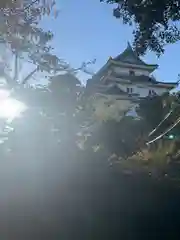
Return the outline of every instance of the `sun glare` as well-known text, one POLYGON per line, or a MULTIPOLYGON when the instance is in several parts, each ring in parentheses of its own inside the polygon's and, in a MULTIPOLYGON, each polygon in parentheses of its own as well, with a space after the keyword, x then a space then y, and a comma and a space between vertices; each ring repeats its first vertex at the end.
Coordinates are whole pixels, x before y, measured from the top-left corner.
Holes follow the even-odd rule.
POLYGON ((0 118, 3 118, 8 120, 12 120, 20 116, 22 112, 24 112, 26 108, 25 104, 17 100, 10 97, 10 93, 7 91, 3 90, 3 92, 1 89, 0 94, 0 118))

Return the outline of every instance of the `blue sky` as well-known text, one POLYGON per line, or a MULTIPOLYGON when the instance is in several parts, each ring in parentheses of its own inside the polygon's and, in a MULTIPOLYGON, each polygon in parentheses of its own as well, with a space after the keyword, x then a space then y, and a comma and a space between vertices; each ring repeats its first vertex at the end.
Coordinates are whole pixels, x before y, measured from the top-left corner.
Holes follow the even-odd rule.
MULTIPOLYGON (((84 61, 88 61, 96 58, 97 60, 96 64, 90 67, 95 73, 107 60, 111 56, 115 56, 122 52, 127 47, 127 41, 132 42, 133 37, 132 34, 132 29, 126 25, 123 25, 121 21, 116 19, 112 15, 112 7, 106 4, 100 3, 100 0, 57 0, 57 7, 60 11, 59 15, 57 19, 49 18, 45 18, 42 23, 44 28, 51 31, 55 34, 52 44, 55 49, 56 54, 60 57, 71 63, 73 67, 78 67, 84 61)), ((179 43, 172 45, 166 47, 165 54, 158 59, 154 53, 149 53, 143 58, 147 63, 158 64, 160 68, 154 72, 155 77, 160 81, 177 81, 178 72, 180 73, 179 63, 180 41, 179 43)), ((89 77, 82 75, 81 78, 84 81, 89 77)))

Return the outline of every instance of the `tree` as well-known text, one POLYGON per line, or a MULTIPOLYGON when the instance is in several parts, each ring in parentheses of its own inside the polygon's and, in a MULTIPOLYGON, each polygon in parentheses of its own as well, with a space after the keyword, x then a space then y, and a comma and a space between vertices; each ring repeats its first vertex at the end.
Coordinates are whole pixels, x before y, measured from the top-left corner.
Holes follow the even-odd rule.
POLYGON ((0 3, 0 8, 3 9, 1 10, 6 9, 6 11, 10 11, 9 10, 14 14, 18 15, 19 14, 22 7, 25 7, 25 11, 30 9, 32 7, 35 9, 36 6, 36 11, 37 13, 46 14, 50 14, 50 12, 54 6, 55 6, 56 2, 55 0, 2 0, 0 3))
POLYGON ((1 12, 0 15, 1 19, 0 28, 0 43, 10 50, 13 56, 10 57, 10 60, 14 59, 14 66, 9 66, 6 60, 0 62, 2 73, 1 75, 5 75, 5 77, 11 87, 14 87, 19 80, 21 84, 26 84, 29 79, 39 72, 43 72, 43 78, 45 74, 46 75, 52 75, 56 74, 60 72, 74 72, 80 70, 82 70, 88 74, 91 74, 86 67, 90 64, 94 63, 94 61, 87 62, 83 62, 82 66, 76 69, 72 69, 66 62, 55 55, 51 53, 52 47, 50 46, 50 42, 53 37, 53 33, 49 31, 45 32, 39 27, 39 23, 42 17, 46 15, 54 14, 54 17, 57 17, 58 12, 54 0, 26 0, 12 1, 2 2, 1 12), (19 79, 19 71, 19 61, 26 62, 35 68, 30 72, 23 79, 19 79), (9 70, 10 68, 12 73, 10 77, 9 70), (8 68, 8 75, 7 72, 7 66, 8 68))
MULTIPOLYGON (((18 61, 19 59, 32 64, 36 67, 23 79, 21 83, 25 84, 35 73, 39 71, 43 72, 43 71, 47 72, 51 74, 55 72, 61 71, 69 68, 68 64, 61 60, 55 55, 51 54, 51 48, 49 44, 53 37, 53 35, 50 31, 46 32, 39 28, 38 24, 42 16, 46 14, 50 14, 51 10, 54 8, 55 2, 50 0, 46 1, 37 1, 24 0, 20 1, 10 1, 5 5, 1 9, 0 18, 1 16, 0 31, 0 38, 1 42, 6 48, 10 48, 14 57, 13 77, 10 77, 9 74, 5 76, 7 78, 9 85, 14 85, 17 80, 19 80, 19 74, 18 61)), ((4 71, 8 64, 4 64, 4 71)), ((0 63, 3 65, 4 61, 0 63)))
POLYGON ((164 97, 160 96, 155 96, 152 98, 150 97, 140 100, 139 107, 137 108, 137 112, 140 117, 145 121, 148 127, 149 131, 150 131, 159 124, 159 123, 163 118, 167 112, 165 114, 165 108, 163 105, 163 101, 164 97))
MULTIPOLYGON (((177 121, 179 113, 179 105, 174 107, 174 104, 179 100, 178 94, 164 94, 163 96, 159 96, 149 97, 145 99, 140 100, 139 107, 137 108, 137 112, 140 118, 138 120, 133 118, 129 116, 125 116, 119 121, 117 120, 107 119, 98 123, 98 119, 94 119, 94 121, 92 125, 89 129, 90 136, 86 144, 92 149, 94 145, 101 149, 107 153, 107 155, 116 154, 116 155, 124 158, 128 157, 142 149, 146 147, 146 143, 152 139, 160 135, 165 132, 168 128, 172 126, 172 123, 177 121), (154 132, 152 136, 147 137, 152 130, 154 132), (173 109, 173 110, 169 118, 169 112, 173 109), (164 117, 167 120, 163 121, 164 117)), ((170 134, 172 133, 178 135, 179 129, 176 125, 175 130, 168 133, 170 134)), ((93 111, 90 116, 93 117, 93 111)), ((86 101, 89 103, 91 102, 88 100, 86 101)))
POLYGON ((154 128, 153 130, 149 135, 151 139, 149 143, 153 143, 160 139, 164 137, 168 138, 171 134, 172 135, 175 137, 172 139, 179 139, 180 135, 179 136, 180 122, 180 117, 179 119, 180 113, 180 108, 179 93, 178 93, 171 95, 165 97, 167 98, 161 100, 164 101, 165 101, 165 111, 164 115, 161 116, 161 120, 159 122, 154 128))
POLYGON ((133 32, 134 36, 134 46, 138 54, 144 54, 148 49, 154 52, 159 56, 160 54, 164 53, 164 46, 167 44, 171 44, 176 42, 180 40, 180 30, 178 24, 180 17, 180 0, 171 0, 173 1, 165 0, 160 1, 158 0, 100 0, 101 2, 105 2, 113 4, 116 4, 116 6, 113 13, 115 17, 123 20, 123 23, 132 25, 136 26, 133 32))
MULTIPOLYGON (((65 89, 66 94, 62 94, 61 88, 63 88, 62 82, 57 89, 53 87, 54 81, 49 85, 53 88, 52 95, 47 88, 41 89, 26 88, 24 85, 36 72, 44 72, 48 75, 63 79, 66 77, 61 74, 68 72, 70 75, 72 80, 73 73, 82 70, 87 73, 90 74, 87 68, 88 65, 93 63, 95 61, 83 62, 81 66, 75 69, 71 67, 64 61, 60 59, 55 55, 50 53, 52 49, 49 43, 53 37, 53 35, 50 31, 46 32, 41 29, 38 24, 41 16, 45 14, 50 14, 50 10, 54 8, 54 1, 36 1, 24 0, 20 2, 12 2, 12 6, 8 5, 4 6, 0 14, 2 20, 0 24, 0 36, 2 44, 9 48, 14 58, 14 66, 13 70, 14 75, 12 77, 6 70, 6 65, 3 65, 2 74, 6 79, 9 87, 15 90, 11 96, 16 98, 27 104, 29 108, 28 112, 36 112, 36 118, 32 113, 32 118, 38 122, 43 121, 39 119, 50 119, 52 120, 49 126, 57 128, 62 128, 59 123, 63 123, 58 119, 62 120, 62 109, 69 113, 71 116, 75 113, 77 93, 73 91, 74 81, 71 85, 70 93, 69 95, 65 89), (23 79, 19 79, 19 60, 34 65, 34 70, 27 74, 23 79), (41 114, 43 108, 43 118, 41 114)), ((68 80, 68 85, 72 82, 68 80)), ((13 121, 13 125, 17 125, 13 121)), ((79 80, 75 78, 80 84, 79 80)))

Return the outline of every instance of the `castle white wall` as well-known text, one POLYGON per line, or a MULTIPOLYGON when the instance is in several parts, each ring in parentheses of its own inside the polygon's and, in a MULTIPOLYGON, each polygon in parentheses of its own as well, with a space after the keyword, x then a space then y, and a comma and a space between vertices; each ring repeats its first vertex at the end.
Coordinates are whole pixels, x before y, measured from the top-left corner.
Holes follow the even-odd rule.
POLYGON ((149 94, 149 90, 154 91, 157 95, 161 95, 169 90, 166 89, 168 88, 161 88, 151 87, 145 84, 142 86, 143 85, 133 84, 132 85, 126 84, 118 84, 119 88, 123 90, 123 91, 127 91, 127 88, 131 88, 133 89, 133 93, 139 94, 141 98, 142 97, 147 97, 149 94))
POLYGON ((127 76, 129 75, 129 71, 132 70, 134 71, 135 75, 136 76, 140 76, 142 75, 149 76, 149 72, 147 70, 143 70, 130 68, 117 67, 117 66, 113 68, 113 71, 118 74, 125 75, 123 76, 127 76))

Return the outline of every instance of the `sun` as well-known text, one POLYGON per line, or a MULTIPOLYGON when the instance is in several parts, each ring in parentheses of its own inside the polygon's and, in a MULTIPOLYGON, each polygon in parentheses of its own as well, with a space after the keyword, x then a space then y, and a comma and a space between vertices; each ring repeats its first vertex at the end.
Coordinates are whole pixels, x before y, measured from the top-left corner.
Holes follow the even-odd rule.
POLYGON ((0 90, 0 118, 1 118, 9 120, 13 120, 15 118, 20 117, 21 113, 25 111, 26 109, 26 105, 21 102, 17 100, 10 97, 10 93, 9 92, 4 90, 0 90))

